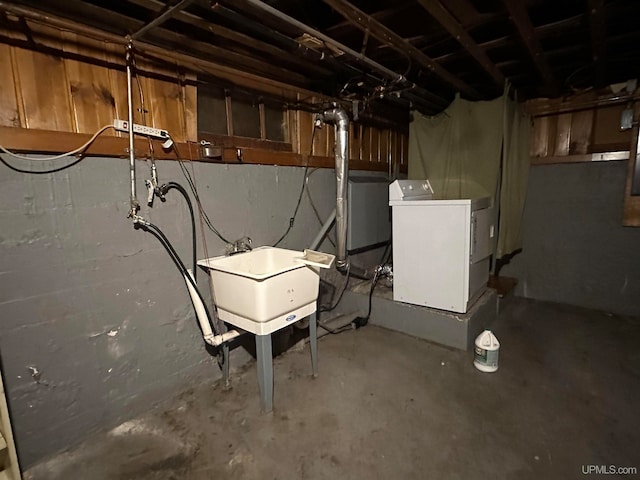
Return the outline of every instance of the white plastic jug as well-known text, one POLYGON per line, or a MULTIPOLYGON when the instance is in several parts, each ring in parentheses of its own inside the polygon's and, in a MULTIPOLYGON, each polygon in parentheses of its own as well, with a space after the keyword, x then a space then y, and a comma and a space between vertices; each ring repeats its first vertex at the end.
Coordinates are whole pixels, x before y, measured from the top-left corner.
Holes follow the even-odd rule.
POLYGON ((485 372, 495 372, 498 368, 498 361, 500 344, 494 334, 489 330, 485 330, 475 339, 474 362, 474 366, 479 370, 485 372))

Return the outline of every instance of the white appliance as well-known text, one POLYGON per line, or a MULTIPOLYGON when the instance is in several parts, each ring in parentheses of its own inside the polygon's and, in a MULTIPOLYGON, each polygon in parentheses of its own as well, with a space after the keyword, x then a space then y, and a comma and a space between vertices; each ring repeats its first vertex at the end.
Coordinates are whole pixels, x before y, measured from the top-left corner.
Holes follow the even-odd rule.
POLYGON ((397 301, 461 313, 465 313, 484 290, 488 281, 493 230, 488 197, 473 199, 436 199, 428 180, 397 180, 389 186, 389 204, 392 208, 393 259, 393 299, 397 301))

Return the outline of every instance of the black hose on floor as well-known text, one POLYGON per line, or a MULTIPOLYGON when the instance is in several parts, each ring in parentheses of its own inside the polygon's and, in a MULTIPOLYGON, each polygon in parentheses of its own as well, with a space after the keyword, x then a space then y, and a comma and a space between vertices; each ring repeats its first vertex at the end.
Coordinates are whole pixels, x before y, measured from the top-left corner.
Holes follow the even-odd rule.
POLYGON ((372 298, 375 287, 378 281, 381 276, 383 266, 387 263, 389 254, 391 253, 390 246, 391 248, 391 240, 389 240, 381 258, 380 264, 376 267, 374 275, 371 281, 371 286, 369 291, 368 300, 368 308, 366 316, 362 317, 357 317, 353 320, 352 324, 357 328, 367 325, 369 319, 371 314, 372 306, 372 298))

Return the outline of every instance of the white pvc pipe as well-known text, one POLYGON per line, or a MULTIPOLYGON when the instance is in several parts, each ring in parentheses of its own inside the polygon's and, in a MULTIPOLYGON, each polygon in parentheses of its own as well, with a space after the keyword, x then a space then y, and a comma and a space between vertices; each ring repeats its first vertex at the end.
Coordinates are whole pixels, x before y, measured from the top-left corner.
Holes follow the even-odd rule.
MULTIPOLYGON (((237 330, 232 330, 219 335, 214 335, 212 328, 206 313, 204 305, 192 284, 185 275, 185 281, 195 309, 197 318, 201 328, 205 342, 213 346, 217 346, 241 335, 237 330)), ((187 269, 188 274, 195 283, 195 280, 191 269, 187 269)))
MULTIPOLYGON (((212 344, 214 336, 204 305, 195 289, 185 274, 185 281, 191 298, 193 303, 197 318, 201 328, 205 342, 212 344)), ((187 269, 188 274, 195 283, 193 272, 189 269, 187 269)))
POLYGON ((240 336, 240 332, 239 332, 235 330, 231 330, 231 331, 226 332, 223 334, 214 336, 211 343, 210 344, 214 346, 218 346, 225 342, 237 337, 240 336))

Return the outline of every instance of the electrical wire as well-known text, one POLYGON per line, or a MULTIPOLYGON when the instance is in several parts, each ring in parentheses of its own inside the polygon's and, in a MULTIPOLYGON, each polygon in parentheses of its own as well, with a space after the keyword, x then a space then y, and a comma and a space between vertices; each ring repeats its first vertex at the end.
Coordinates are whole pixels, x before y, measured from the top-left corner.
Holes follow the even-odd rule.
POLYGON ((306 185, 307 173, 308 173, 309 165, 310 158, 313 152, 313 145, 316 131, 317 127, 314 125, 311 138, 309 155, 308 155, 305 167, 304 174, 302 178, 302 183, 300 191, 293 215, 289 220, 289 224, 287 228, 283 234, 273 246, 273 247, 277 247, 287 236, 291 230, 294 224, 299 209, 306 185))
POLYGON ((232 243, 224 237, 216 228, 205 211, 203 207, 194 182, 190 174, 184 165, 182 158, 174 140, 173 144, 173 148, 177 158, 179 165, 184 176, 196 201, 201 218, 203 218, 206 225, 218 238, 227 244, 232 243))
MULTIPOLYGON (((306 186, 305 188, 308 199, 314 213, 320 225, 323 226, 323 221, 315 204, 312 198, 310 191, 309 180, 312 174, 321 169, 318 167, 314 169, 307 175, 305 180, 306 186)), ((330 242, 332 246, 336 247, 336 245, 329 235, 327 235, 327 240, 330 242)))
POLYGON ((101 128, 83 145, 71 151, 51 157, 37 158, 16 154, 12 152, 0 145, 0 151, 1 151, 10 156, 21 160, 34 161, 51 161, 60 159, 80 153, 82 155, 70 163, 62 166, 47 170, 28 170, 13 166, 6 161, 0 156, 0 162, 1 162, 10 169, 20 173, 33 174, 45 174, 54 173, 71 167, 77 164, 85 158, 83 155, 84 151, 96 140, 96 138, 107 130, 114 127, 111 125, 106 125, 101 128))
POLYGON ((347 272, 346 272, 344 281, 339 293, 334 301, 328 305, 321 305, 319 309, 320 312, 325 312, 334 310, 340 302, 343 296, 347 286, 350 279, 350 274, 351 264, 349 263, 347 267, 347 272))
POLYGON ((382 268, 388 260, 388 253, 390 256, 391 250, 390 251, 391 242, 391 238, 387 243, 387 245, 380 260, 380 264, 376 267, 374 275, 372 279, 368 297, 368 308, 367 313, 365 317, 358 317, 354 319, 353 323, 357 329, 367 324, 371 314, 372 304, 372 298, 375 287, 378 281, 381 276, 382 268))

